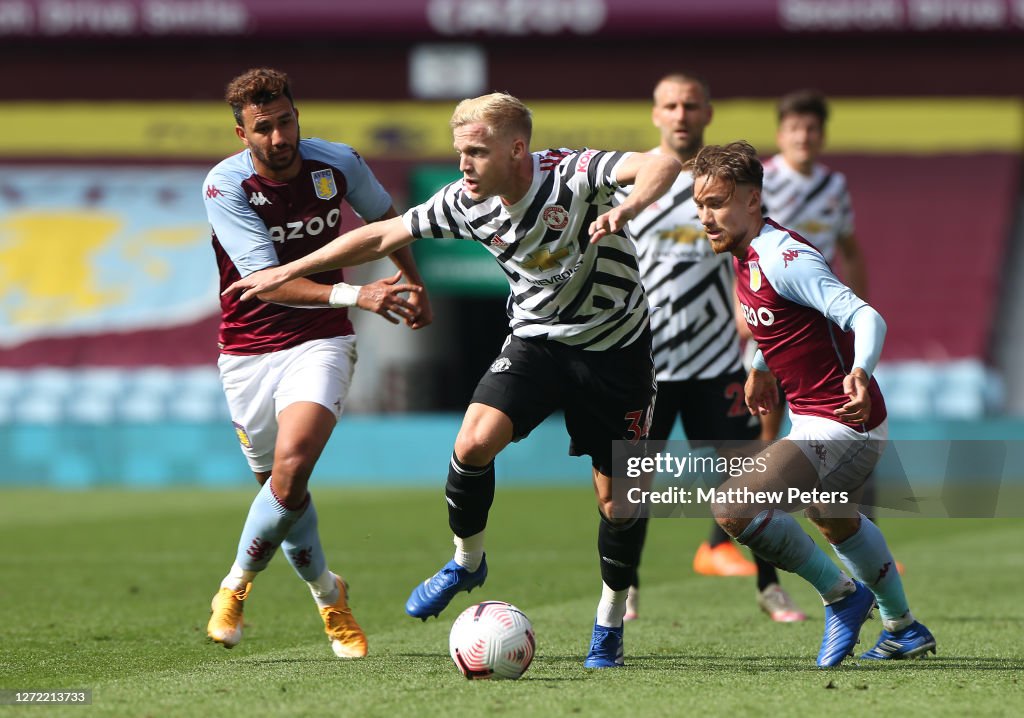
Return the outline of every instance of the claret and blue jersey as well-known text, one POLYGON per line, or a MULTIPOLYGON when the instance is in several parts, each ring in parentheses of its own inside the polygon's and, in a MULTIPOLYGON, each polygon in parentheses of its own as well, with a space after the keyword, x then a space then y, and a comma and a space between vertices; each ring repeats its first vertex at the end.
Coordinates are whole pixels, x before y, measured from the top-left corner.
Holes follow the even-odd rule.
MULTIPOLYGON (((843 389, 843 378, 853 369, 854 337, 850 331, 854 315, 868 305, 837 279, 817 250, 800 236, 767 219, 761 231, 751 242, 743 256, 734 258, 737 280, 737 294, 747 323, 771 371, 781 383, 793 413, 837 420, 834 411, 850 401, 843 389)), ((887 417, 884 401, 876 381, 872 377, 869 388, 872 407, 870 420, 862 429, 871 430, 887 417)))
MULTIPOLYGON (((347 200, 355 212, 368 221, 379 219, 393 205, 390 197, 358 154, 348 145, 313 138, 300 140, 299 149, 302 161, 299 173, 291 181, 279 182, 257 175, 248 149, 224 160, 209 173, 203 187, 203 196, 212 231, 222 290, 241 277, 263 268, 288 263, 320 248, 341 234, 342 200, 347 200)), ((221 296, 222 318, 219 339, 220 351, 231 354, 258 354, 285 349, 311 340, 352 334, 353 330, 346 311, 330 308, 293 311, 289 307, 263 302, 239 302, 237 295, 221 296)), ((310 280, 329 285, 343 280, 342 269, 310 276, 310 280)))

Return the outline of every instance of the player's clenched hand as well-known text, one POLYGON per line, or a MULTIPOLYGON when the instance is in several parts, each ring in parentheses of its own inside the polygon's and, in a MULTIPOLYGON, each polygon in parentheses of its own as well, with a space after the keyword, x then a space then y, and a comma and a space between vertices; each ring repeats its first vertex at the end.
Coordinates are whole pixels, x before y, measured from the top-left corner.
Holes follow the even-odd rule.
POLYGON ((636 215, 635 211, 625 205, 621 205, 597 217, 591 224, 589 228, 590 243, 596 243, 602 237, 608 234, 615 234, 620 232, 629 220, 633 219, 636 215))
POLYGON ((433 318, 432 307, 428 296, 424 287, 420 286, 418 292, 411 292, 408 296, 407 300, 413 306, 416 311, 415 316, 410 319, 406 319, 406 325, 414 330, 422 328, 432 323, 433 318))
POLYGON ((222 292, 222 296, 232 294, 243 290, 239 300, 246 300, 256 298, 259 294, 275 290, 291 279, 283 268, 279 267, 272 267, 256 271, 236 281, 230 285, 222 292))
POLYGON ((779 405, 779 397, 776 379, 770 372, 751 369, 744 387, 745 403, 751 415, 765 415, 770 413, 779 405))
POLYGON ((411 284, 397 284, 401 277, 401 271, 393 275, 362 286, 359 290, 356 302, 356 306, 365 310, 377 313, 392 323, 397 324, 401 318, 411 326, 420 314, 420 309, 416 307, 406 298, 401 294, 410 293, 418 293, 422 291, 421 287, 411 284))
POLYGON ((834 412, 839 419, 846 423, 858 424, 867 422, 871 413, 871 399, 868 391, 869 383, 867 376, 862 369, 856 368, 843 379, 843 390, 851 400, 834 412))

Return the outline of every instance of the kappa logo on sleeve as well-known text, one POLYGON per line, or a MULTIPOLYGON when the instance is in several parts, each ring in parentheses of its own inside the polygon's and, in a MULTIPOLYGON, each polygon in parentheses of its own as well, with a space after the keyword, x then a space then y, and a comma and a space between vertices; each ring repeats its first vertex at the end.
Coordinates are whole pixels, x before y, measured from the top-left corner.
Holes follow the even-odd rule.
POLYGON ((813 255, 816 251, 812 249, 788 249, 782 251, 781 255, 784 262, 784 268, 787 268, 790 262, 796 260, 801 255, 813 255))
POLYGON ((224 196, 222 191, 214 185, 212 184, 206 187, 205 195, 206 199, 213 199, 224 196))

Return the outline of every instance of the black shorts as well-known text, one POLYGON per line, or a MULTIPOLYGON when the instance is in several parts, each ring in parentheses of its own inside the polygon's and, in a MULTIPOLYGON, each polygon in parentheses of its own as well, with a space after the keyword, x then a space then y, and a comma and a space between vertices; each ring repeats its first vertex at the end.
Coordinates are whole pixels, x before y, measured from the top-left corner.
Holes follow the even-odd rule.
POLYGON ((612 442, 618 440, 639 441, 645 438, 650 419, 655 387, 650 334, 645 331, 636 341, 620 350, 587 351, 550 340, 526 340, 511 336, 489 369, 480 380, 471 400, 500 410, 512 419, 515 441, 521 440, 554 411, 563 410, 570 439, 569 453, 575 456, 590 455, 595 469, 608 476, 612 475, 612 442))
POLYGON ((745 404, 744 389, 746 375, 741 369, 714 379, 695 379, 683 381, 660 381, 650 432, 650 439, 660 441, 668 439, 674 426, 677 415, 681 417, 687 440, 699 442, 716 440, 739 441, 756 439, 761 434, 758 419, 750 414, 745 404))

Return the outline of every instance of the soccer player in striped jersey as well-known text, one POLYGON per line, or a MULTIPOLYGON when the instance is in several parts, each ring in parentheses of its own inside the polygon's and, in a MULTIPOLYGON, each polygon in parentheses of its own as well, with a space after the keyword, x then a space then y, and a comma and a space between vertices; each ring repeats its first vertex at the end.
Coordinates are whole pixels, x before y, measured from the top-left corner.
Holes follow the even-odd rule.
POLYGON ((250 275, 228 289, 245 289, 243 300, 310 272, 357 264, 385 255, 424 236, 477 242, 493 255, 509 279, 510 336, 476 388, 457 437, 447 472, 446 499, 456 548, 453 560, 413 590, 406 604, 407 614, 424 619, 438 615, 458 592, 481 586, 487 575, 483 534, 494 493, 494 457, 511 442, 520 440, 555 410, 564 410, 572 455, 589 455, 600 514, 598 541, 603 586, 585 667, 608 668, 623 665, 623 621, 628 590, 637 563, 645 518, 631 517, 612 492, 612 444, 619 439, 638 443, 646 438, 655 389, 647 300, 625 224, 668 189, 681 167, 673 157, 589 149, 530 152, 532 117, 528 108, 511 95, 496 93, 460 102, 450 122, 462 177, 399 218, 358 228, 297 262, 250 275), (626 183, 635 185, 627 200, 613 207, 614 192, 626 183))
MULTIPOLYGON (((705 128, 711 123, 713 112, 708 84, 693 73, 672 73, 661 78, 653 90, 652 122, 660 133, 660 145, 651 152, 678 158, 683 167, 669 191, 630 222, 628 228, 636 242, 641 274, 649 298, 658 394, 650 431, 651 441, 667 441, 679 416, 689 442, 740 441, 756 440, 761 430, 757 418, 749 415, 742 401, 745 374, 741 362, 734 307, 733 271, 727 257, 713 253, 693 202, 693 180, 688 166, 703 145, 705 128)), ((757 603, 774 621, 789 622, 807 618, 781 586, 775 567, 763 560, 748 561, 718 524, 712 524, 711 537, 699 547, 693 565, 696 572, 707 575, 757 575, 757 603)), ((638 617, 638 576, 630 589, 627 621, 638 617)), ((628 197, 628 186, 616 194, 621 201, 628 197)))
POLYGON ((881 353, 886 329, 882 316, 837 279, 820 253, 798 234, 761 215, 762 166, 753 147, 744 141, 703 148, 693 162, 694 194, 698 212, 715 253, 731 253, 737 278, 737 297, 758 349, 745 385, 745 403, 753 415, 774 407, 778 401, 776 376, 789 398, 793 424, 789 434, 757 455, 753 471, 724 483, 712 507, 717 521, 731 536, 780 568, 796 573, 814 586, 825 604, 825 628, 817 660, 818 667, 834 667, 851 653, 876 601, 884 623, 880 639, 861 659, 887 660, 914 657, 936 649, 934 636, 911 614, 901 579, 881 531, 857 509, 864 483, 881 456, 888 436, 885 403, 872 374, 881 353), (854 578, 841 571, 787 512, 803 508, 854 578))
MULTIPOLYGON (((249 508, 233 564, 212 601, 207 633, 212 640, 232 649, 242 638, 244 605, 256 576, 267 567, 279 547, 300 577, 306 581, 321 614, 332 649, 341 659, 366 656, 367 642, 347 603, 347 583, 329 570, 319 536, 317 514, 307 486, 317 460, 343 412, 355 362, 355 335, 345 307, 358 306, 397 323, 400 316, 414 329, 430 322, 430 312, 410 250, 399 250, 392 260, 414 284, 397 284, 400 274, 359 287, 345 284, 340 270, 296 280, 261 296, 268 303, 246 304, 223 294, 219 366, 227 402, 243 452, 261 488, 249 508)), ((246 149, 216 165, 202 187, 222 288, 256 270, 296 258, 327 243, 340 223, 343 200, 368 221, 397 216, 389 196, 359 155, 347 145, 300 137, 298 116, 286 74, 263 67, 246 72, 229 83, 226 96, 236 119, 236 133, 246 149)))
MULTIPOLYGON (((835 267, 838 259, 846 282, 857 296, 867 299, 867 275, 865 262, 854 232, 854 214, 845 176, 818 161, 824 147, 826 122, 829 114, 827 102, 822 94, 813 90, 799 90, 783 96, 778 103, 776 142, 779 152, 764 163, 764 201, 767 211, 776 221, 798 233, 819 250, 828 264, 835 267)), ((772 441, 778 436, 784 410, 780 409, 762 417, 761 440, 772 441)))
POLYGON ((821 252, 826 262, 833 266, 839 258, 845 281, 858 297, 867 298, 867 279, 864 259, 854 234, 854 214, 845 176, 818 161, 824 147, 828 107, 825 97, 814 90, 802 90, 785 95, 778 103, 776 140, 779 152, 764 163, 764 201, 769 214, 781 224, 797 232, 821 252))

